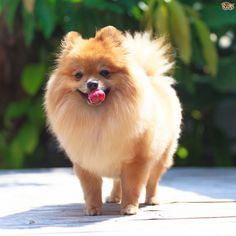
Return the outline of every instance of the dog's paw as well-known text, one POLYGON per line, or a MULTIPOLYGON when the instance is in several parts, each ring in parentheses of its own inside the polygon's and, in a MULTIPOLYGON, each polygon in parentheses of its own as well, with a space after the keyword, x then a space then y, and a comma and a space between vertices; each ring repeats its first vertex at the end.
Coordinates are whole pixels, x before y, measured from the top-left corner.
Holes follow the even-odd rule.
POLYGON ((107 197, 106 198, 106 203, 120 203, 121 200, 120 197, 116 196, 109 196, 107 197))
POLYGON ((147 197, 145 201, 145 204, 148 205, 158 205, 159 204, 159 200, 158 197, 152 196, 154 197, 147 197))
POLYGON ((102 210, 101 207, 86 207, 85 210, 85 215, 90 216, 94 216, 101 215, 102 214, 102 210))
POLYGON ((138 206, 132 205, 133 204, 129 204, 127 205, 121 209, 121 214, 124 215, 133 215, 137 214, 138 210, 138 206))
POLYGON ((159 201, 158 197, 148 197, 147 199, 146 197, 145 204, 148 205, 152 205, 150 206, 159 205, 160 202, 159 201))

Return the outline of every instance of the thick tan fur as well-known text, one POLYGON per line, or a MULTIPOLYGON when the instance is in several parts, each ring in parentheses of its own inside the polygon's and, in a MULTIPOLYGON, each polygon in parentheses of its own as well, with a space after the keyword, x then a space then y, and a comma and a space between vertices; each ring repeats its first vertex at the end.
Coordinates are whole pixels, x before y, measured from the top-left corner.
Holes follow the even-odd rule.
POLYGON ((101 189, 103 176, 114 178, 115 182, 111 195, 106 201, 111 202, 121 202, 121 213, 126 214, 136 214, 138 207, 138 201, 141 189, 146 184, 146 204, 157 204, 157 184, 161 176, 172 163, 172 158, 175 151, 180 133, 181 115, 181 106, 172 85, 174 80, 166 75, 173 66, 168 55, 169 47, 163 43, 162 39, 151 40, 150 35, 137 33, 133 37, 129 33, 123 34, 111 25, 97 32, 94 38, 84 39, 76 32, 69 32, 62 43, 62 49, 58 56, 57 65, 48 82, 45 97, 45 107, 50 130, 57 138, 61 146, 66 152, 74 166, 75 172, 79 178, 83 189, 86 203, 86 214, 91 215, 101 214, 102 202, 101 189), (97 106, 88 104, 85 100, 76 90, 86 93, 86 83, 90 78, 96 79, 106 88, 110 87, 110 92, 103 103, 97 106), (111 76, 107 79, 98 74, 102 67, 111 71, 111 76), (83 72, 83 78, 79 81, 75 80, 74 75, 78 70, 83 72))

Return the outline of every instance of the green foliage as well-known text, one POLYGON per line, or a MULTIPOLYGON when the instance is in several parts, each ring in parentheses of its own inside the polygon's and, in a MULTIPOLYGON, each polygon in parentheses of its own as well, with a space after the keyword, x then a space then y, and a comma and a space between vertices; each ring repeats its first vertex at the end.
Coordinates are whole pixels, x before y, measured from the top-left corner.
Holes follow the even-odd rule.
POLYGON ((210 74, 215 77, 217 73, 218 65, 218 55, 216 51, 215 46, 211 40, 210 37, 210 33, 207 27, 201 20, 194 17, 193 19, 193 23, 196 28, 197 33, 200 43, 202 47, 202 53, 205 60, 205 62, 208 68, 209 74, 210 74))
POLYGON ((15 102, 11 102, 6 109, 4 116, 4 123, 6 130, 5 139, 8 140, 9 146, 0 146, 0 154, 4 155, 6 158, 4 166, 10 168, 21 168, 25 164, 24 162, 26 157, 32 155, 40 143, 40 134, 45 125, 45 119, 43 115, 42 104, 41 98, 38 98, 38 93, 44 81, 46 69, 44 64, 28 64, 24 69, 22 73, 21 82, 22 89, 27 93, 27 98, 23 100, 15 102), (24 121, 15 131, 15 121, 20 119, 24 121), (13 136, 15 137, 10 137, 13 130, 17 133, 13 136))
POLYGON ((39 139, 38 134, 39 136, 37 127, 31 124, 23 124, 25 125, 21 126, 13 140, 10 145, 8 157, 11 162, 14 163, 14 168, 20 168, 24 163, 24 159, 25 155, 29 155, 32 154, 38 144, 39 139))
POLYGON ((4 166, 10 168, 21 168, 26 163, 24 163, 26 156, 32 155, 36 149, 39 144, 40 134, 45 124, 45 119, 43 115, 42 107, 42 103, 41 99, 33 99, 28 98, 28 99, 22 101, 10 103, 6 110, 4 118, 4 122, 7 129, 4 133, 0 133, 0 156, 4 154, 6 158, 4 166), (18 128, 13 138, 10 134, 14 127, 14 122, 20 118, 24 120, 23 124, 18 128), (1 146, 1 137, 4 141, 4 145, 1 146), (6 140, 10 144, 6 145, 6 140))
POLYGON ((190 56, 196 52, 191 53, 194 49, 192 44, 191 33, 190 26, 191 28, 191 22, 195 25, 195 29, 198 36, 195 40, 199 40, 201 46, 203 58, 204 58, 208 73, 214 77, 215 77, 217 73, 218 63, 218 56, 217 51, 214 44, 210 39, 210 33, 206 24, 200 19, 199 14, 190 7, 176 0, 170 0, 166 1, 162 0, 149 0, 149 7, 145 15, 145 24, 147 29, 152 29, 155 34, 167 35, 175 46, 177 50, 177 53, 185 64, 189 64, 194 58, 190 56))
POLYGON ((8 0, 3 1, 7 3, 4 4, 6 4, 8 11, 7 9, 6 19, 6 23, 8 27, 10 32, 14 31, 13 30, 13 24, 15 16, 15 13, 20 2, 20 0, 13 0, 15 1, 8 0))
POLYGON ((166 3, 168 9, 170 21, 169 20, 170 28, 170 34, 173 41, 178 49, 180 56, 181 60, 185 63, 188 64, 190 63, 191 55, 191 39, 190 28, 186 13, 185 14, 184 7, 177 1, 170 1, 166 3))
POLYGON ((23 14, 22 12, 23 18, 23 31, 25 39, 26 44, 28 45, 32 42, 34 35, 35 19, 35 18, 34 14, 30 13, 26 12, 28 11, 23 10, 23 14))
POLYGON ((126 21, 126 27, 132 29, 137 22, 133 19, 132 12, 135 12, 136 16, 141 16, 140 10, 137 6, 138 0, 132 0, 128 1, 124 0, 119 0, 118 4, 114 1, 102 0, 59 0, 61 1, 53 0, 13 0, 15 1, 7 0, 3 0, 0 3, 0 15, 5 9, 6 15, 6 20, 8 27, 11 32, 13 27, 14 19, 17 8, 20 9, 23 20, 23 24, 22 26, 25 38, 25 41, 27 45, 31 44, 37 32, 42 33, 45 39, 49 39, 55 31, 56 27, 60 28, 65 32, 72 30, 77 30, 82 31, 86 35, 91 35, 97 27, 100 27, 104 25, 108 25, 112 20, 114 25, 120 26, 124 25, 124 21, 126 21))
POLYGON ((10 128, 11 126, 11 121, 19 117, 20 117, 24 116, 27 112, 30 104, 29 101, 30 100, 24 100, 16 102, 11 102, 7 108, 5 112, 4 119, 4 123, 6 127, 10 128))
POLYGON ((168 10, 166 4, 160 4, 155 13, 156 17, 154 24, 155 30, 161 35, 163 35, 168 34, 169 30, 169 19, 168 21, 169 15, 168 10))
POLYGON ((177 60, 176 70, 177 88, 183 104, 184 112, 184 129, 177 155, 176 165, 203 165, 228 166, 233 164, 230 148, 229 138, 226 133, 217 123, 215 117, 219 104, 223 102, 226 97, 236 102, 232 91, 236 86, 235 70, 236 60, 235 53, 236 43, 234 38, 229 46, 225 48, 220 45, 220 39, 227 33, 236 34, 236 11, 223 11, 220 2, 189 0, 106 0, 0 0, 0 14, 4 16, 9 32, 13 34, 15 25, 21 28, 27 48, 31 53, 27 62, 23 67, 17 81, 24 95, 21 100, 8 102, 3 119, 3 127, 0 131, 0 167, 9 168, 18 168, 27 167, 36 159, 43 156, 45 148, 42 143, 42 135, 45 130, 45 119, 42 106, 43 88, 45 84, 46 73, 52 65, 53 57, 52 52, 55 52, 63 35, 72 30, 80 32, 85 38, 94 35, 95 30, 106 25, 113 25, 123 30, 151 30, 154 35, 166 35, 176 50, 177 60), (212 34, 216 38, 212 42, 212 34), (26 160, 30 157, 30 161, 26 160))
POLYGON ((38 19, 39 26, 45 37, 45 38, 49 38, 51 35, 55 27, 56 21, 56 6, 55 1, 36 1, 35 12, 36 16, 38 19))
POLYGON ((32 96, 36 95, 36 94, 42 85, 42 83, 44 79, 46 70, 44 64, 28 64, 24 69, 22 74, 21 81, 21 85, 24 90, 28 95, 32 96))

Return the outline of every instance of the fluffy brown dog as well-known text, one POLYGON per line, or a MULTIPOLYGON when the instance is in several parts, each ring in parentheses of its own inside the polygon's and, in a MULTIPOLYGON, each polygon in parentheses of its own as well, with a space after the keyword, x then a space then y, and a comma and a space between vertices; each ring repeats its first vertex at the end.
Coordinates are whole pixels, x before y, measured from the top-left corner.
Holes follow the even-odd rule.
POLYGON ((48 82, 45 97, 45 105, 49 126, 51 130, 57 138, 61 146, 66 152, 74 166, 75 173, 79 177, 84 193, 87 215, 101 215, 102 201, 101 189, 103 176, 114 178, 114 185, 110 197, 107 198, 107 202, 121 202, 121 214, 136 214, 138 207, 138 200, 142 187, 146 184, 146 204, 157 204, 157 184, 161 176, 172 163, 172 158, 176 148, 180 132, 181 116, 181 106, 174 90, 171 86, 174 81, 165 74, 171 69, 173 63, 169 63, 168 48, 161 39, 151 40, 149 34, 142 34, 136 33, 133 37, 129 33, 123 34, 111 25, 99 30, 94 38, 84 39, 76 32, 68 33, 62 43, 62 50, 58 56, 57 65, 48 82))

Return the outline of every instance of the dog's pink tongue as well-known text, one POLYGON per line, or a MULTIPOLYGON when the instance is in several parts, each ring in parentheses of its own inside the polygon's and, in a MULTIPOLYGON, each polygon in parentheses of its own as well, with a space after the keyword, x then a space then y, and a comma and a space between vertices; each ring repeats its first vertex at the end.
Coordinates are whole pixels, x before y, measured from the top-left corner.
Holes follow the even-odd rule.
POLYGON ((97 104, 101 103, 105 100, 105 96, 106 96, 103 90, 99 89, 98 89, 91 91, 88 95, 88 101, 92 104, 97 104))

